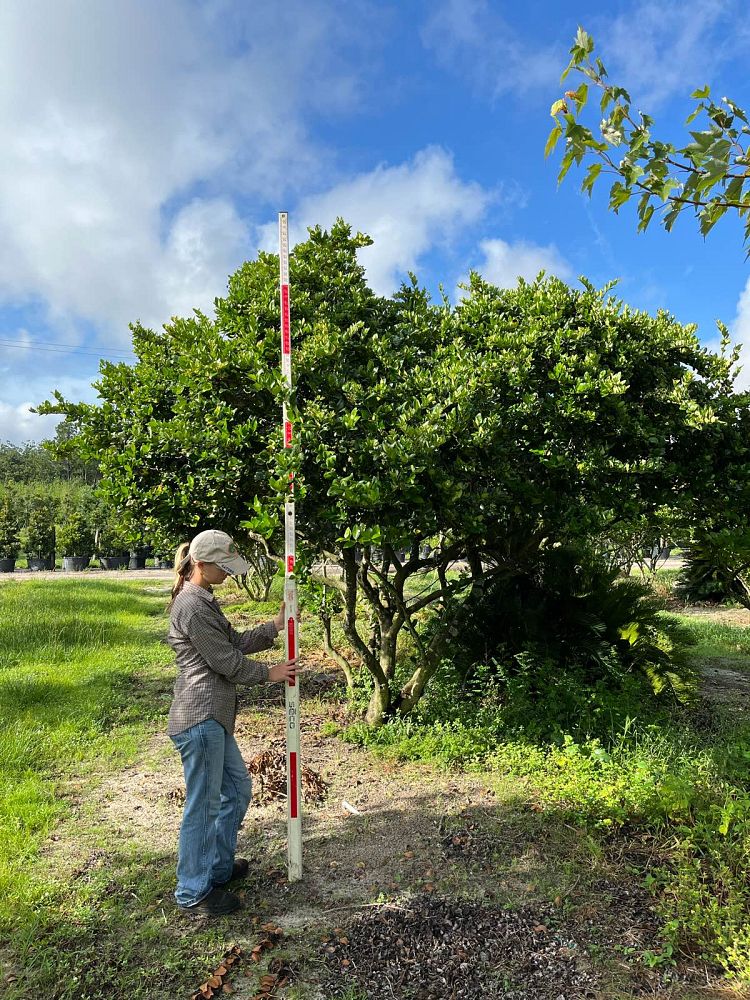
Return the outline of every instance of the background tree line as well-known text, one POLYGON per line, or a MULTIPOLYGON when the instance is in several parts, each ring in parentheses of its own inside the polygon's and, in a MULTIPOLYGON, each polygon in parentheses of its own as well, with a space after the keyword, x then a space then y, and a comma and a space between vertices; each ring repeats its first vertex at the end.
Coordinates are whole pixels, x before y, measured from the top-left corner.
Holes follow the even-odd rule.
POLYGON ((74 451, 63 451, 63 445, 73 439, 76 433, 75 427, 70 422, 62 421, 57 426, 55 438, 46 445, 42 443, 30 443, 15 445, 10 442, 0 443, 0 484, 27 483, 78 482, 93 485, 99 480, 98 462, 92 459, 85 461, 79 458, 74 451))

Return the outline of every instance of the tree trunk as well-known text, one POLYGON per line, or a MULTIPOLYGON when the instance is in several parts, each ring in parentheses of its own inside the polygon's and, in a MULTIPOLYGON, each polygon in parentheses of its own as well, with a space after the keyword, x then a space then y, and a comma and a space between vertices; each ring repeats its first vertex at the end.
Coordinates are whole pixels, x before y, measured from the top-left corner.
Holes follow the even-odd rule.
POLYGON ((390 710, 390 690, 388 681, 375 679, 375 686, 368 707, 366 715, 366 723, 371 728, 377 728, 382 726, 390 710))
POLYGON ((347 687, 351 692, 354 688, 354 681, 353 672, 350 664, 346 658, 333 645, 331 639, 331 617, 322 617, 324 636, 323 644, 325 653, 341 668, 346 678, 347 687))
POLYGON ((399 695, 397 709, 399 716, 405 717, 413 710, 422 695, 427 683, 436 671, 440 662, 440 654, 436 651, 425 660, 417 666, 408 681, 402 687, 399 695))

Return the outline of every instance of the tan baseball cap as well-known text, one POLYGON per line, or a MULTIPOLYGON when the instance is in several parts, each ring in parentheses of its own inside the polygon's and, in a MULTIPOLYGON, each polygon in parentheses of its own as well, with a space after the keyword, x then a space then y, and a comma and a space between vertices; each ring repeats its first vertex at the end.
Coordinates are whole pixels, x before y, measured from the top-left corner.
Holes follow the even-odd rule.
POLYGON ((196 535, 190 543, 189 552, 194 562, 201 561, 215 564, 222 570, 232 576, 238 576, 247 573, 249 568, 246 560, 240 555, 232 538, 224 532, 216 530, 207 530, 196 535))

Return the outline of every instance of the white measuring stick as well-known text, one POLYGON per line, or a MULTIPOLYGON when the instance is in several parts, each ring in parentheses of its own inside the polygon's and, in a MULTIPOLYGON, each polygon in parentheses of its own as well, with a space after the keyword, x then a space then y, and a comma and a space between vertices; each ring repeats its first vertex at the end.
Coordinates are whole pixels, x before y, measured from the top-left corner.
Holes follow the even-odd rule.
MULTIPOLYGON (((287 788, 288 870, 289 882, 298 881, 302 876, 302 848, 299 686, 295 678, 286 683, 285 700, 287 788)), ((289 490, 285 506, 285 580, 286 624, 285 637, 286 659, 298 656, 298 618, 297 587, 295 575, 296 550, 295 529, 294 478, 290 475, 289 490)), ((288 224, 288 213, 282 212, 279 216, 280 304, 281 318, 281 367, 288 389, 292 387, 290 308, 288 224)), ((282 413, 285 448, 292 448, 293 428, 285 402, 282 413)))

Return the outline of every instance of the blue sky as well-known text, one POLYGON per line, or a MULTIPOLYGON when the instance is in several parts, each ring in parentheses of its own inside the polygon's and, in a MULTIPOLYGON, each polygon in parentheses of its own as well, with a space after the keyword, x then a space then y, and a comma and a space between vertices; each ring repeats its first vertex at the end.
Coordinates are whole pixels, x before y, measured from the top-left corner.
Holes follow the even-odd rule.
POLYGON ((544 268, 572 282, 584 274, 598 285, 619 278, 619 294, 634 307, 671 310, 681 322, 695 322, 705 344, 716 341, 715 319, 726 321, 737 339, 750 342, 750 283, 739 221, 727 215, 705 242, 686 214, 669 235, 656 226, 638 236, 631 206, 614 217, 606 208, 606 188, 584 197, 575 172, 557 189, 557 160, 543 160, 551 104, 563 91, 559 80, 578 23, 591 32, 612 79, 630 89, 636 105, 654 115, 659 133, 679 142, 693 89, 705 84, 749 107, 750 12, 746 0, 616 0, 612 2, 445 0, 392 2, 297 0, 4 0, 0 8, 0 440, 36 440, 51 434, 55 419, 35 417, 28 409, 58 388, 71 399, 93 399, 98 356, 129 358, 129 321, 156 325, 196 307, 208 310, 232 271, 261 247, 275 248, 276 212, 288 209, 293 237, 341 215, 377 240, 362 256, 375 290, 390 293, 410 269, 434 292, 441 282, 452 295, 472 267, 503 286, 544 268))

